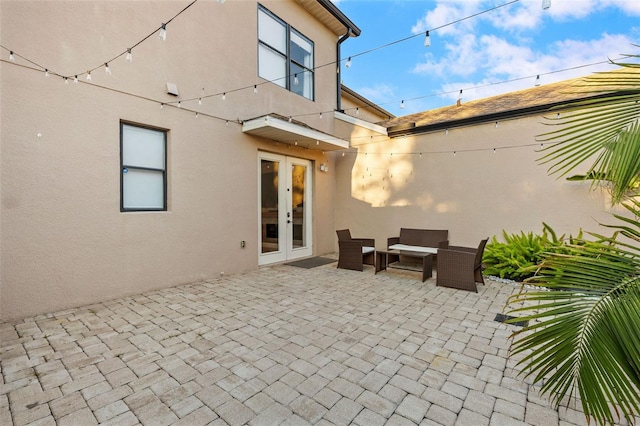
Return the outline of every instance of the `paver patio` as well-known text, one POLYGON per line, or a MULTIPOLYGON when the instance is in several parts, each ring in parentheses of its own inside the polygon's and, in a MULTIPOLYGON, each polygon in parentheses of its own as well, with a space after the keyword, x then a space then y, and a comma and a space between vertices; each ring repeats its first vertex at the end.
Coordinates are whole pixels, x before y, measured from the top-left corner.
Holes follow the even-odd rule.
POLYGON ((513 369, 515 362, 507 358, 510 334, 516 327, 494 321, 496 313, 503 312, 505 301, 518 287, 488 280, 477 294, 436 286, 433 278, 422 284, 417 273, 392 271, 374 275, 372 266, 361 272, 336 269, 335 263, 311 269, 282 265, 265 267, 253 272, 133 296, 26 319, 16 324, 0 324, 1 350, 0 425, 86 425, 95 424, 132 425, 243 425, 305 424, 332 425, 582 425, 587 423, 573 401, 556 411, 513 369))

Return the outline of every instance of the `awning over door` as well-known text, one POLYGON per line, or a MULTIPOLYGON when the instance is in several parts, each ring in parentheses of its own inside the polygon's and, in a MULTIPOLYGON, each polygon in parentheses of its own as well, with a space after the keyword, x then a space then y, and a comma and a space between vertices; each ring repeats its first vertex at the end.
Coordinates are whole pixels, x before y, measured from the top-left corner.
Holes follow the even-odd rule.
POLYGON ((349 142, 312 128, 298 122, 294 122, 272 115, 267 115, 256 118, 244 122, 241 129, 245 133, 288 144, 325 151, 332 151, 345 149, 349 148, 349 142))

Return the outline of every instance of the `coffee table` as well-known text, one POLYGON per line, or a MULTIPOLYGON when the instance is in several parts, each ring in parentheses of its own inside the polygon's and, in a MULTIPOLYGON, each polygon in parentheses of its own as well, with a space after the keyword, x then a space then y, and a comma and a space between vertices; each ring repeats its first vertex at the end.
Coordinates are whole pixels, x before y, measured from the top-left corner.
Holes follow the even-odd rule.
POLYGON ((434 253, 391 249, 391 250, 376 250, 375 274, 389 268, 401 269, 422 272, 422 280, 423 282, 432 277, 433 259, 433 254, 434 253), (422 259, 422 266, 420 270, 419 264, 417 269, 415 265, 399 262, 388 263, 389 255, 409 257, 418 258, 422 259))

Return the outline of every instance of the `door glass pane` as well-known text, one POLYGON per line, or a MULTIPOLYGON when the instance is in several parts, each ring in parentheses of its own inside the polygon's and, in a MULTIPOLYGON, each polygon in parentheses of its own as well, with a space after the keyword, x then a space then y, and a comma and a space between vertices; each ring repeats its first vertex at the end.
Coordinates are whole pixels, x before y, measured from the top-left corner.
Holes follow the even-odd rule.
POLYGON ((279 216, 278 187, 278 173, 279 163, 276 161, 261 159, 261 238, 262 242, 261 253, 266 253, 278 251, 279 247, 279 241, 278 222, 279 216))
POLYGON ((305 187, 306 167, 301 165, 293 165, 292 170, 292 196, 293 228, 292 247, 295 248, 306 247, 305 222, 305 211, 304 207, 305 197, 305 187))

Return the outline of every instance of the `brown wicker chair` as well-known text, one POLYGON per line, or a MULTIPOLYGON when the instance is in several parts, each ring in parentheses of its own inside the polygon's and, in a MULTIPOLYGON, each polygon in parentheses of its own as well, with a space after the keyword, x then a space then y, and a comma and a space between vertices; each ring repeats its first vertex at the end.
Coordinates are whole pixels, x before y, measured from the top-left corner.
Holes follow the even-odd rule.
POLYGON ((454 246, 438 249, 438 255, 436 285, 477 292, 477 288, 476 283, 484 284, 482 273, 482 258, 485 246, 489 239, 483 239, 477 248, 454 246))
POLYGON ((348 228, 343 230, 337 230, 339 250, 338 268, 363 271, 363 264, 375 265, 375 240, 368 238, 352 238, 348 228))

